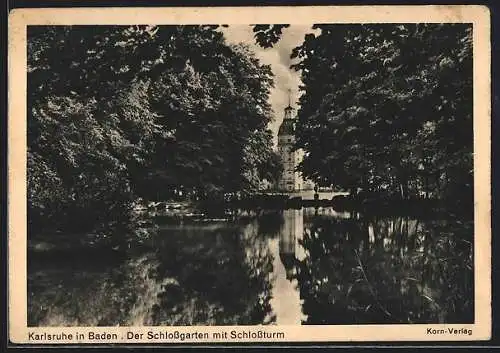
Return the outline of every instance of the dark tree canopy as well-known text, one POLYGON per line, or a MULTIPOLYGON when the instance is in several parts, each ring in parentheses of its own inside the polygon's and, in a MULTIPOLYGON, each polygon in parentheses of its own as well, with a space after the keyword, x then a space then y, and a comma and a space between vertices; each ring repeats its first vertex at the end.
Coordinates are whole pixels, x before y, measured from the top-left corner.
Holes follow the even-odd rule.
MULTIPOLYGON (((472 26, 465 24, 386 24, 350 25, 314 25, 315 34, 306 34, 302 45, 293 50, 291 56, 299 61, 292 67, 301 72, 303 94, 300 99, 297 128, 297 146, 305 150, 306 156, 300 168, 306 176, 323 185, 330 185, 356 193, 360 191, 399 195, 404 198, 412 196, 446 198, 452 197, 460 203, 471 204, 472 180, 472 26)), ((276 42, 276 38, 270 35, 268 42, 276 42)))
POLYGON ((257 43, 264 48, 270 48, 280 40, 282 33, 283 29, 287 28, 291 25, 287 24, 275 24, 273 25, 254 25, 253 28, 254 36, 257 43))
POLYGON ((217 26, 33 26, 28 29, 28 162, 29 203, 31 220, 71 219, 80 219, 82 224, 92 224, 116 211, 117 217, 125 211, 136 196, 168 198, 176 189, 198 198, 229 192, 254 190, 262 178, 274 178, 279 165, 272 149, 272 136, 267 127, 272 117, 268 99, 273 80, 270 67, 263 65, 244 45, 228 45, 217 26))

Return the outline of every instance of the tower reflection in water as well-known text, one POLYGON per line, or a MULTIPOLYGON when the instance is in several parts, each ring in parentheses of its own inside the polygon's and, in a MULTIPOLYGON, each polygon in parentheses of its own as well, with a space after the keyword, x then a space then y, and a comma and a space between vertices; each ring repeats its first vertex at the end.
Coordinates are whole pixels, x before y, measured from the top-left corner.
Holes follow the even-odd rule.
POLYGON ((306 228, 310 228, 312 222, 318 217, 330 217, 338 219, 350 219, 352 215, 348 212, 337 212, 331 208, 326 208, 320 207, 318 208, 312 208, 290 209, 283 210, 284 223, 279 236, 279 256, 283 265, 286 270, 286 278, 291 282, 296 272, 296 260, 300 261, 304 259, 305 255, 305 250, 299 243, 302 239, 306 228), (304 217, 308 218, 306 224, 304 222, 304 217))
POLYGON ((275 277, 271 302, 273 310, 276 315, 276 323, 280 325, 300 325, 307 320, 308 316, 303 311, 304 298, 302 298, 297 277, 297 272, 298 264, 305 260, 307 252, 301 244, 304 235, 311 226, 312 222, 318 217, 323 217, 346 218, 350 215, 335 212, 332 208, 317 208, 289 209, 283 210, 282 214, 284 222, 280 230, 278 242, 274 248, 276 250, 274 264, 274 273, 275 277))
POLYGON ((306 319, 302 312, 302 302, 299 289, 298 282, 294 275, 297 262, 303 259, 301 248, 299 242, 303 235, 303 210, 288 209, 290 210, 283 210, 282 216, 284 221, 280 229, 279 237, 272 247, 275 252, 273 267, 274 267, 274 278, 271 303, 273 311, 276 316, 276 324, 281 325, 301 325, 302 321, 306 319))
POLYGON ((299 247, 298 240, 301 239, 304 230, 303 225, 303 209, 288 209, 283 211, 284 223, 282 231, 280 232, 279 245, 279 255, 284 267, 286 271, 286 278, 292 281, 292 277, 295 273, 295 262, 300 254, 301 253, 299 247))

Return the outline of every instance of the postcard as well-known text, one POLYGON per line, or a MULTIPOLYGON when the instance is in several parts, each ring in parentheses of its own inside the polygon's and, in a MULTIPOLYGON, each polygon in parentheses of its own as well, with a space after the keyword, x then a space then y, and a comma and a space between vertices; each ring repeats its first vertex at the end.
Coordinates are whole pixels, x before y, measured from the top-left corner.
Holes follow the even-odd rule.
POLYGON ((434 6, 388 6, 80 8, 15 9, 9 15, 8 82, 8 252, 9 336, 12 343, 37 345, 168 344, 427 341, 477 341, 491 338, 490 20, 488 7, 471 5, 434 6))

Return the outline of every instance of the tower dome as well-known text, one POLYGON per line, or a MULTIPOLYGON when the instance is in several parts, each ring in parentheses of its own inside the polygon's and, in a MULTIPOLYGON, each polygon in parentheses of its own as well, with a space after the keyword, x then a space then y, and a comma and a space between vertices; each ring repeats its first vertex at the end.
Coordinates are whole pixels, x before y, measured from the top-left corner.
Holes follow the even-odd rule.
MULTIPOLYGON (((286 113, 285 112, 285 117, 278 131, 278 135, 280 136, 285 135, 294 135, 295 133, 295 122, 293 118, 289 117, 288 118, 286 113)), ((290 106, 290 110, 292 111, 293 110, 290 106)), ((285 110, 289 108, 287 106, 287 108, 285 110)))

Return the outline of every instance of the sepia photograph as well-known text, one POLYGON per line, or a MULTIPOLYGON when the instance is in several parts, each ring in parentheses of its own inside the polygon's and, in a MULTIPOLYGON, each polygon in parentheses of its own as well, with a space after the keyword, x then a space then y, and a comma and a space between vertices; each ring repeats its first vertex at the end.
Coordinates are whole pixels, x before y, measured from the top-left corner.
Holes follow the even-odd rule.
POLYGON ((145 335, 126 330, 127 336, 87 333, 84 339, 171 339, 174 327, 229 327, 225 339, 282 338, 278 331, 259 333, 232 332, 230 327, 343 327, 347 325, 421 325, 420 334, 428 339, 471 339, 478 316, 478 253, 489 255, 489 237, 478 243, 477 230, 478 179, 477 118, 475 111, 475 30, 472 21, 349 23, 334 21, 232 23, 227 17, 219 22, 151 23, 145 16, 142 23, 90 24, 28 23, 25 28, 25 138, 25 318, 29 341, 66 339, 64 331, 37 332, 29 328, 173 327, 145 335))

